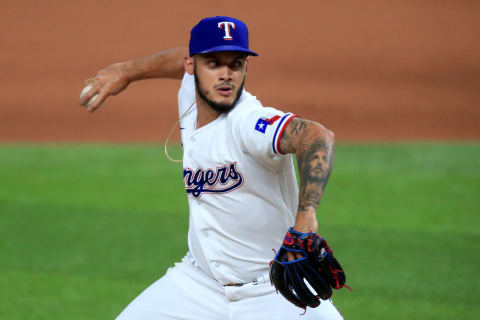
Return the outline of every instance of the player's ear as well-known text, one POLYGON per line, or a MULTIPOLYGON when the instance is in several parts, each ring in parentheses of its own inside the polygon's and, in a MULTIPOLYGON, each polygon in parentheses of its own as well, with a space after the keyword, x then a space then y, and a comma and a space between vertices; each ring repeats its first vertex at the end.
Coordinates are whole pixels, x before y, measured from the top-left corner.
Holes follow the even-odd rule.
POLYGON ((191 75, 195 74, 194 73, 194 58, 189 56, 186 56, 184 60, 184 64, 185 72, 186 72, 191 75))

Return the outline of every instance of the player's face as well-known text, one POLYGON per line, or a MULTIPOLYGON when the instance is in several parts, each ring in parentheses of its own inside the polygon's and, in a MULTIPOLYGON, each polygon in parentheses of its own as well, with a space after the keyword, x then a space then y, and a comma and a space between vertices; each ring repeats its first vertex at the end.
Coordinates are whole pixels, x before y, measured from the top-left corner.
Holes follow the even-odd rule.
POLYGON ((200 98, 206 102, 213 109, 221 113, 228 112, 233 109, 236 103, 242 94, 246 73, 247 58, 245 54, 237 52, 219 52, 200 55, 196 55, 194 61, 194 73, 197 92, 200 98))
POLYGON ((328 167, 328 162, 327 153, 323 151, 317 151, 310 160, 309 163, 310 168, 312 173, 314 177, 319 178, 323 178, 324 174, 328 167))

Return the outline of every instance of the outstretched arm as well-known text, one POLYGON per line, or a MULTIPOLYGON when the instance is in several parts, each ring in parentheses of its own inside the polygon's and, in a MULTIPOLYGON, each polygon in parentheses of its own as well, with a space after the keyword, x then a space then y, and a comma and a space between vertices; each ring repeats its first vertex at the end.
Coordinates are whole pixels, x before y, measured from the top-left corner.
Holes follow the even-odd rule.
POLYGON ((181 79, 184 74, 184 59, 188 54, 188 50, 185 46, 161 51, 149 57, 136 59, 110 65, 99 71, 95 76, 86 80, 86 84, 93 86, 88 93, 81 97, 78 103, 81 106, 85 106, 94 95, 99 94, 94 103, 88 109, 89 113, 95 111, 104 101, 109 96, 118 94, 126 88, 131 82, 144 79, 160 78, 181 79))
POLYGON ((306 233, 311 232, 317 232, 318 226, 316 215, 316 210, 321 199, 333 166, 334 154, 334 133, 315 122, 299 118, 294 118, 287 126, 281 138, 280 144, 280 148, 283 153, 292 153, 296 154, 300 180, 299 204, 294 229, 300 232, 306 233))

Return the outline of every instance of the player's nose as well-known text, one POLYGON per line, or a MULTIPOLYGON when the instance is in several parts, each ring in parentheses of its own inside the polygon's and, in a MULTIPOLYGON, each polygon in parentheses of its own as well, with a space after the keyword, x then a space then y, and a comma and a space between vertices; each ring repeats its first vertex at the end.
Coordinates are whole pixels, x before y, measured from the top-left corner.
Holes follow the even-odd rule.
POLYGON ((219 80, 224 81, 231 81, 232 79, 232 70, 227 66, 222 66, 219 71, 219 80))

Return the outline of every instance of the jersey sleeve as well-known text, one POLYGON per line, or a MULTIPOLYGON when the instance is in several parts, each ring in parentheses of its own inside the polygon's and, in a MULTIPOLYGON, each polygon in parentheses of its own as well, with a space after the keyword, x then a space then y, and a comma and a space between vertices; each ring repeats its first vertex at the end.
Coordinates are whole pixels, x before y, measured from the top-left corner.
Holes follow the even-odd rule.
POLYGON ((240 143, 243 150, 259 163, 273 171, 278 171, 284 154, 279 147, 281 137, 287 125, 297 115, 290 113, 285 113, 276 109, 267 107, 257 108, 243 115, 238 123, 234 128, 234 133, 240 143))
POLYGON ((187 73, 185 73, 178 93, 178 97, 179 117, 181 117, 186 111, 195 101, 196 97, 194 76, 187 73))

